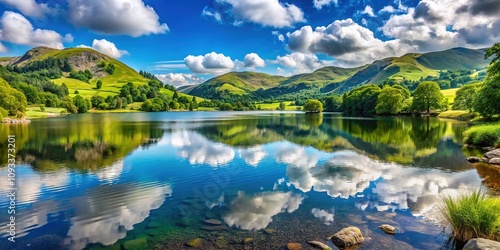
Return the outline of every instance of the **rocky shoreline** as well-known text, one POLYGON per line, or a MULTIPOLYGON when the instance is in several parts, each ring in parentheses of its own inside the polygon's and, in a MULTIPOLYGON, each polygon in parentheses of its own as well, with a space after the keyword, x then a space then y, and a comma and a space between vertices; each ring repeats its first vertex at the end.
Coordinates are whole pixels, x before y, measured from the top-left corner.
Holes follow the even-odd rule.
POLYGON ((31 122, 32 121, 25 117, 24 117, 20 119, 8 118, 9 117, 5 118, 4 117, 1 121, 0 119, 0 123, 5 124, 27 124, 31 122))
POLYGON ((467 161, 471 162, 469 163, 474 163, 483 162, 498 166, 499 168, 500 166, 500 149, 492 149, 484 154, 482 158, 473 156, 467 158, 467 161))

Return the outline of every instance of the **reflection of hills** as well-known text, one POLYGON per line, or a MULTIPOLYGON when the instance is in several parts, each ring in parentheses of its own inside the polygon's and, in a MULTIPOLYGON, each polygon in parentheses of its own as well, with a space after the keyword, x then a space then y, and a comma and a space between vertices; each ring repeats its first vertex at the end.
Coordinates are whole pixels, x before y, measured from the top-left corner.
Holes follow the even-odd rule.
POLYGON ((286 140, 304 146, 310 146, 323 151, 330 152, 345 149, 351 149, 371 155, 384 160, 405 164, 415 164, 424 166, 437 164, 444 168, 455 170, 463 170, 471 167, 463 161, 464 157, 460 148, 451 140, 442 141, 445 135, 461 130, 460 124, 433 118, 398 117, 371 119, 345 118, 330 114, 326 114, 314 116, 284 114, 279 116, 259 117, 250 120, 231 120, 203 127, 197 130, 209 139, 233 146, 251 147, 281 140, 286 140), (451 158, 456 159, 454 166, 446 166, 443 161, 451 158))
POLYGON ((58 122, 45 123, 37 121, 31 123, 28 128, 18 127, 16 131, 11 131, 18 134, 19 141, 17 141, 18 157, 38 170, 54 170, 63 166, 82 169, 97 169, 110 164, 122 158, 139 146, 146 147, 157 142, 157 139, 163 136, 163 130, 156 123, 129 123, 103 116, 91 115, 87 116, 83 115, 77 122, 69 118, 55 118, 58 122))

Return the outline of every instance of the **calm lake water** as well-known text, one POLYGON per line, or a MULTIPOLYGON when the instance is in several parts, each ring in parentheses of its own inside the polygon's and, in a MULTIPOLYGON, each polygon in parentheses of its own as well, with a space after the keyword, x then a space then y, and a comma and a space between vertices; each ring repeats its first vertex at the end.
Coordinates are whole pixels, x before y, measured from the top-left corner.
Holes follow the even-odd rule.
POLYGON ((359 249, 437 249, 445 247, 449 232, 437 223, 436 205, 441 196, 480 187, 485 174, 466 162, 461 146, 461 134, 468 127, 466 123, 435 118, 398 117, 369 119, 343 117, 337 114, 307 115, 302 113, 254 112, 172 112, 162 113, 87 114, 35 120, 30 125, 0 126, 0 192, 1 249, 133 249, 133 245, 154 249, 183 249, 185 242, 202 237, 202 249, 280 249, 290 242, 306 243, 309 239, 326 242, 325 238, 348 225, 358 226, 368 239, 359 249), (16 244, 8 242, 7 153, 7 138, 9 134, 16 135, 17 169, 16 244), (385 222, 397 227, 399 233, 394 236, 387 235, 377 228, 385 222), (210 227, 202 221, 213 218, 222 221, 225 226, 210 227), (254 242, 243 244, 244 238, 252 238, 254 242), (262 229, 274 229, 270 235, 262 229))

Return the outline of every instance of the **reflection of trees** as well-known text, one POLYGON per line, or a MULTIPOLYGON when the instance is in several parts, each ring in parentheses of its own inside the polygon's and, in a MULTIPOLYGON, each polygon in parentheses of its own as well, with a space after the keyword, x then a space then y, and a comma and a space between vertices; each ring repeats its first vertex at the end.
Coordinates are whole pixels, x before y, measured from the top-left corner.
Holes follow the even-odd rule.
MULTIPOLYGON (((421 159, 431 155, 435 158, 437 153, 443 157, 448 156, 463 159, 462 151, 452 141, 445 144, 451 148, 444 147, 438 150, 438 145, 445 135, 452 136, 453 141, 460 141, 461 134, 455 137, 454 133, 460 133, 467 125, 451 121, 446 121, 435 118, 395 117, 371 119, 355 118, 343 118, 336 115, 326 114, 316 116, 289 114, 276 116, 258 117, 254 119, 232 120, 217 124, 211 124, 200 129, 200 133, 213 140, 234 146, 242 146, 249 147, 284 139, 303 146, 311 146, 320 150, 330 152, 342 149, 355 149, 385 160, 406 164, 412 163, 417 159, 421 159)), ((460 169, 465 169, 469 167, 460 162, 460 169)), ((450 158, 441 158, 445 160, 450 158)))
MULTIPOLYGON (((48 120, 33 121, 29 126, 1 126, 2 135, 16 134, 17 154, 22 160, 30 164, 38 170, 56 169, 62 166, 89 169, 95 169, 115 162, 139 146, 157 142, 156 138, 161 138, 164 130, 154 123, 134 123, 124 122, 104 113, 103 115, 86 115, 56 118, 48 120)), ((1 158, 1 164, 5 165, 6 159, 1 158)), ((0 144, 0 148, 5 148, 6 144, 0 144)))

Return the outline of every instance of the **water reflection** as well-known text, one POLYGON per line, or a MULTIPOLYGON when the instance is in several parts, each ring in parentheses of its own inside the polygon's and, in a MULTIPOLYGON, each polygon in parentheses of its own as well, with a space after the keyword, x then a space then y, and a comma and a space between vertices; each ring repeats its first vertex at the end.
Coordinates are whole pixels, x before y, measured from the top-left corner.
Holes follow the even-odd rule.
POLYGON ((265 192, 252 195, 248 195, 243 192, 238 192, 237 197, 232 200, 228 206, 229 212, 223 216, 224 221, 230 226, 235 226, 242 229, 250 230, 266 228, 272 220, 272 217, 280 213, 291 213, 298 209, 304 198, 302 195, 291 193, 293 192, 277 192, 265 192))
MULTIPOLYGON (((0 127, 0 130, 17 135, 20 162, 26 163, 18 168, 20 179, 23 185, 18 194, 20 214, 17 220, 18 236, 28 244, 35 236, 52 234, 62 238, 67 248, 78 249, 97 244, 121 247, 124 241, 145 233, 146 224, 152 221, 162 224, 161 232, 169 232, 168 236, 155 234, 154 239, 161 246, 176 249, 181 238, 174 235, 204 235, 200 230, 206 218, 216 218, 231 226, 230 230, 256 230, 268 227, 280 227, 292 237, 297 237, 289 219, 293 218, 309 222, 308 226, 315 228, 335 228, 345 222, 367 226, 365 218, 396 214, 395 221, 422 227, 421 232, 434 227, 432 223, 418 222, 415 216, 433 219, 435 205, 441 195, 453 194, 481 186, 481 176, 497 180, 498 175, 486 168, 475 169, 465 161, 460 142, 466 124, 432 118, 408 118, 356 119, 327 114, 316 116, 306 116, 302 114, 267 114, 219 120, 171 121, 176 114, 127 114, 98 116, 87 115, 44 121, 34 121, 27 127, 0 127), (200 197, 202 205, 194 207, 191 220, 180 221, 177 205, 194 206, 192 197, 200 197), (176 196, 169 200, 173 185, 176 191, 176 196), (160 237, 171 237, 168 241, 160 237)), ((1 191, 0 203, 6 204, 6 179, 0 179, 1 191)), ((0 229, 5 237, 7 216, 0 214, 0 229)), ((437 242, 432 236, 421 236, 426 240, 437 242)), ((7 170, 3 167, 0 174, 5 176, 7 170)))

